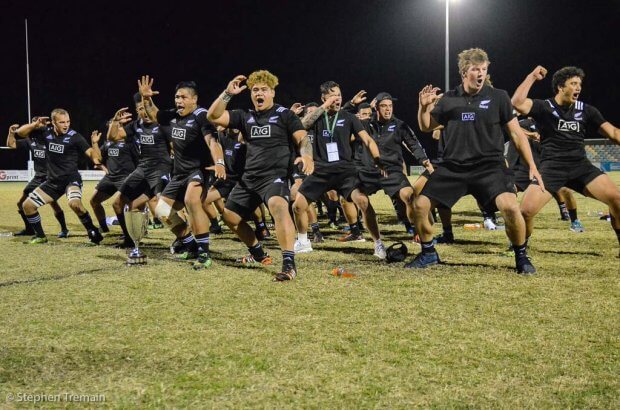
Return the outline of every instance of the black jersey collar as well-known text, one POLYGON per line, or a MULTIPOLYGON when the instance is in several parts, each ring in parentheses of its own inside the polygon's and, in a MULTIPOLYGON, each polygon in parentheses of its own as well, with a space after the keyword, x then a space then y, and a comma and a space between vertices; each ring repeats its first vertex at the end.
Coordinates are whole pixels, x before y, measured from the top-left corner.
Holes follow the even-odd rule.
POLYGON ((456 89, 456 93, 458 96, 465 97, 475 98, 480 96, 481 97, 486 96, 490 93, 491 87, 485 84, 482 88, 477 94, 471 95, 465 92, 463 84, 460 84, 456 89))

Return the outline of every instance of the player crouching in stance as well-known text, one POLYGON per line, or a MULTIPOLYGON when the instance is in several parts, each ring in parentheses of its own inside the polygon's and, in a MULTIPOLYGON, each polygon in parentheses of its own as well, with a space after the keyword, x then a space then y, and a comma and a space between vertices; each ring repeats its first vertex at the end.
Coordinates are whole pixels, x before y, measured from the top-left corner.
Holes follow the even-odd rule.
POLYGON ((537 272, 526 254, 525 222, 519 210, 513 181, 505 172, 506 165, 503 154, 504 144, 501 128, 506 124, 518 151, 529 167, 530 179, 535 178, 541 183, 537 189, 543 189, 542 180, 534 162, 527 138, 520 127, 514 114, 509 96, 505 91, 484 84, 490 62, 484 50, 476 48, 460 52, 458 65, 463 83, 441 97, 437 94, 438 89, 429 85, 423 88, 419 95, 418 123, 423 132, 432 131, 440 125, 445 126, 443 162, 429 178, 421 193, 415 200, 415 215, 423 252, 404 267, 411 268, 422 268, 439 263, 439 258, 433 243, 432 226, 429 220, 430 209, 440 204, 450 208, 464 195, 472 194, 484 208, 496 205, 506 221, 506 232, 513 246, 517 272, 521 274, 531 274, 537 272))
POLYGON ((198 93, 196 83, 192 81, 180 82, 175 89, 175 108, 168 110, 158 110, 151 98, 159 92, 152 90, 153 79, 143 76, 138 82, 139 90, 147 114, 151 122, 164 126, 169 126, 174 150, 174 176, 162 192, 155 210, 156 216, 180 239, 187 245, 188 251, 183 254, 186 259, 196 258, 193 267, 197 269, 207 268, 212 264, 209 252, 209 219, 203 208, 202 203, 208 191, 210 179, 205 167, 214 164, 215 178, 226 178, 222 149, 217 139, 217 133, 207 119, 207 111, 198 105, 198 93), (177 214, 184 206, 187 210, 192 233, 189 232, 186 222, 177 214))
POLYGON ((533 184, 526 189, 521 205, 521 210, 526 222, 528 239, 532 232, 534 217, 562 187, 567 187, 604 203, 609 206, 613 228, 620 243, 620 190, 607 175, 591 164, 586 155, 584 143, 587 127, 620 144, 620 130, 605 119, 595 107, 578 100, 585 74, 579 67, 564 67, 553 74, 552 85, 555 96, 546 100, 531 99, 527 96, 532 85, 545 77, 547 70, 541 66, 537 66, 525 79, 512 96, 512 103, 521 114, 530 116, 536 121, 541 137, 541 173, 549 191, 542 191, 533 184))
POLYGON ((228 197, 223 216, 225 223, 244 243, 250 251, 250 256, 243 258, 244 262, 257 262, 267 265, 272 263, 271 259, 264 251, 247 221, 261 201, 267 206, 274 219, 277 238, 282 252, 282 271, 275 276, 274 281, 285 281, 294 279, 297 274, 294 255, 295 228, 288 209, 289 193, 288 179, 290 158, 294 151, 291 143, 295 143, 299 148, 301 155, 299 162, 303 163, 303 171, 307 174, 311 174, 314 168, 312 149, 300 120, 291 110, 274 103, 275 91, 278 81, 276 76, 264 69, 252 73, 247 79, 246 85, 241 85, 247 78, 242 75, 236 76, 228 85, 224 91, 212 104, 208 111, 208 118, 213 124, 226 128, 240 129, 247 146, 245 172, 228 197), (226 110, 227 102, 249 87, 254 110, 226 110))
POLYGON ((51 112, 52 128, 43 127, 48 117, 40 117, 36 120, 19 128, 16 132, 21 137, 34 137, 33 133, 42 133, 37 138, 45 141, 48 163, 48 175, 46 181, 29 194, 28 198, 23 204, 23 210, 36 235, 29 243, 34 244, 46 243, 47 239, 42 226, 38 208, 59 199, 64 193, 67 197, 69 206, 77 215, 80 221, 86 229, 90 240, 94 244, 99 244, 103 239, 99 231, 94 225, 90 215, 82 204, 82 180, 78 170, 78 164, 79 156, 83 154, 90 158, 96 166, 101 166, 101 155, 98 145, 101 134, 94 130, 91 136, 92 147, 90 146, 83 136, 70 128, 70 119, 69 114, 65 109, 57 108, 51 112))

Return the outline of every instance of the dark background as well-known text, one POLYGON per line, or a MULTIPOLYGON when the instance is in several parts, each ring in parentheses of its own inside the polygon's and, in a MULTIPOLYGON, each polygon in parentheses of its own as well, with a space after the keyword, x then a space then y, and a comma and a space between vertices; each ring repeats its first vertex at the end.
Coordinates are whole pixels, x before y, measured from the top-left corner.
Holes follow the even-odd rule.
MULTIPOLYGON (((0 15, 2 42, 0 132, 3 140, 10 123, 27 121, 27 102, 24 19, 28 18, 32 115, 48 115, 54 107, 63 107, 71 113, 72 127, 88 138, 92 130, 102 125, 119 107, 131 106, 138 76, 148 73, 155 78, 154 89, 162 92, 155 100, 160 109, 173 107, 174 84, 182 80, 198 81, 201 105, 208 106, 234 75, 265 68, 280 77, 275 101, 288 107, 294 102, 319 101, 319 84, 330 79, 340 83, 346 102, 360 89, 368 90, 370 99, 380 91, 388 91, 398 98, 394 113, 416 129, 417 93, 427 82, 444 87, 445 0, 370 0, 366 1, 287 1, 167 2, 163 4, 135 2, 78 3, 56 2, 7 2, 0 15)), ((490 72, 495 86, 511 93, 538 63, 547 67, 551 73, 567 64, 581 67, 587 72, 581 99, 596 106, 613 125, 620 126, 620 112, 616 98, 619 67, 619 43, 620 0, 581 1, 565 0, 459 0, 451 2, 450 37, 451 87, 460 82, 456 65, 458 51, 472 47, 485 48, 492 62, 490 72)), ((0 168, 25 168, 26 153, 1 152, 0 168)), ((551 75, 533 88, 530 97, 543 98, 551 96, 551 75)), ((230 107, 250 107, 248 93, 235 98, 230 107)), ((431 155, 435 149, 426 134, 418 135, 431 155)))

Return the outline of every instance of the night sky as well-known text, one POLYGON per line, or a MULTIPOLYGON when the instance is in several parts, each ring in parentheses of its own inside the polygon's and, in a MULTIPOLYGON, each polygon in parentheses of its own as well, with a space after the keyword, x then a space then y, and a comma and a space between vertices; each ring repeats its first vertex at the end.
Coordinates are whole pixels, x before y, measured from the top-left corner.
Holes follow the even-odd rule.
MULTIPOLYGON (((443 0, 361 0, 357 1, 279 1, 167 2, 166 6, 135 2, 77 3, 43 2, 24 7, 10 0, 0 16, 4 62, 1 66, 2 111, 0 115, 0 132, 4 134, 12 122, 25 122, 27 115, 24 18, 28 18, 32 114, 46 114, 56 107, 66 108, 71 113, 72 127, 87 137, 120 107, 131 106, 137 78, 144 73, 155 77, 154 89, 162 93, 154 100, 159 108, 172 108, 174 85, 181 80, 196 80, 199 86, 199 103, 207 107, 234 75, 264 68, 276 74, 280 80, 275 101, 286 106, 294 102, 320 101, 318 86, 327 79, 340 83, 345 101, 363 88, 372 96, 386 90, 399 99, 395 106, 395 114, 416 129, 417 95, 422 86, 429 83, 444 87, 445 5, 443 0)), ((599 108, 607 120, 620 127, 617 79, 620 72, 619 41, 620 1, 524 0, 452 0, 450 12, 451 87, 459 83, 456 65, 458 51, 472 47, 485 48, 492 62, 489 71, 495 86, 512 93, 525 76, 538 64, 545 65, 551 73, 565 65, 578 65, 587 72, 581 99, 599 108)), ((551 97, 551 75, 536 86, 529 96, 540 98, 551 97)), ((249 93, 234 98, 230 107, 250 107, 249 93)), ((427 137, 420 135, 426 145, 427 137)))

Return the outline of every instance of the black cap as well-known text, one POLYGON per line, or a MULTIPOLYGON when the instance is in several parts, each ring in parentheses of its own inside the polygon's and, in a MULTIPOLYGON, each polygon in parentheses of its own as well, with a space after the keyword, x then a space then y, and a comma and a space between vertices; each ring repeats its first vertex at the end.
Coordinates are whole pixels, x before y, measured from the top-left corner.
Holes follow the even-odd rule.
POLYGON ((377 102, 378 103, 383 100, 387 100, 386 99, 393 101, 397 101, 397 98, 392 97, 389 93, 385 92, 380 92, 375 98, 377 102))

